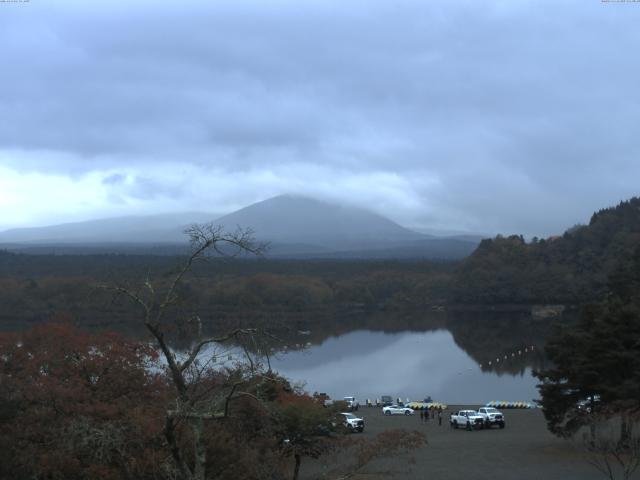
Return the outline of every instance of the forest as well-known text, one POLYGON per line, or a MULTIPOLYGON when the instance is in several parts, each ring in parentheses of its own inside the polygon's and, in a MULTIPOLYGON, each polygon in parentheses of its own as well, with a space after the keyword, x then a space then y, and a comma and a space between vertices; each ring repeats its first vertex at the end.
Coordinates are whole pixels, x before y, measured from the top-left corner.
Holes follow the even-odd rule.
MULTIPOLYGON (((294 318, 301 312, 321 316, 338 312, 416 309, 447 307, 520 306, 526 309, 532 305, 557 304, 576 306, 602 298, 606 294, 609 275, 630 259, 640 242, 640 198, 633 198, 618 205, 594 213, 588 225, 578 225, 569 229, 561 236, 527 241, 521 236, 501 236, 483 241, 472 255, 462 261, 284 260, 211 258, 194 267, 193 274, 181 287, 181 297, 188 308, 227 327, 226 323, 258 315, 267 318, 294 318)), ((139 286, 146 278, 166 279, 180 263, 181 257, 141 255, 28 255, 1 251, 0 258, 0 300, 3 306, 0 320, 7 329, 40 323, 55 313, 66 313, 79 325, 97 326, 114 322, 123 325, 130 321, 128 309, 96 287, 106 282, 139 286)))
POLYGON ((577 225, 569 229, 561 236, 544 239, 533 238, 527 243, 522 236, 499 237, 483 241, 472 255, 461 263, 455 274, 456 280, 449 299, 465 303, 544 303, 579 304, 597 300, 606 293, 608 279, 615 271, 631 259, 640 242, 640 199, 635 197, 614 207, 603 209, 593 214, 588 225, 577 225))

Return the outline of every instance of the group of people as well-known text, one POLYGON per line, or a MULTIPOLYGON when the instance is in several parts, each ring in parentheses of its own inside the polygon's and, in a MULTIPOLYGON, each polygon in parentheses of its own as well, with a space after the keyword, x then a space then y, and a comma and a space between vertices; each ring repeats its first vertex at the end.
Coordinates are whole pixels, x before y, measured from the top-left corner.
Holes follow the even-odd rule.
POLYGON ((442 409, 436 409, 426 410, 420 409, 419 413, 421 422, 429 422, 429 416, 433 420, 437 418, 439 427, 442 425, 442 409))

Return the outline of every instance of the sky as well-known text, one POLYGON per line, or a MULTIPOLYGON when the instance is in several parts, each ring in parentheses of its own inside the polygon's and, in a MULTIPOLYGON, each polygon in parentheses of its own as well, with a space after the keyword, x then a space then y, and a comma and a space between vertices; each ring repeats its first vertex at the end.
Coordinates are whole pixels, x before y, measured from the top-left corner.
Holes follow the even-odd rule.
POLYGON ((640 61, 640 3, 593 0, 431 0, 354 0, 76 1, 0 1, 0 230, 115 216, 203 210, 218 215, 281 194, 299 194, 373 210, 411 228, 545 236, 561 232, 577 223, 587 223, 592 212, 640 193, 640 61))

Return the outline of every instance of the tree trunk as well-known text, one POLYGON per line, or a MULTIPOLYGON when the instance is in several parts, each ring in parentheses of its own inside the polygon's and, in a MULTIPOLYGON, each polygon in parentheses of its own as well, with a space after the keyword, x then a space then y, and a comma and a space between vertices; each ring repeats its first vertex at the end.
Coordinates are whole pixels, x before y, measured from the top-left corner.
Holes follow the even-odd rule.
POLYGON ((206 468, 206 448, 203 439, 204 422, 202 418, 193 418, 191 421, 191 426, 194 438, 194 474, 193 476, 194 480, 205 480, 206 468))
POLYGON ((175 425, 173 419, 167 414, 164 432, 171 453, 179 473, 177 478, 181 480, 191 480, 192 476, 189 468, 184 461, 175 435, 175 425))
POLYGON ((295 462, 295 464, 293 476, 293 480, 297 480, 299 475, 299 471, 301 462, 301 456, 298 454, 294 454, 295 462))

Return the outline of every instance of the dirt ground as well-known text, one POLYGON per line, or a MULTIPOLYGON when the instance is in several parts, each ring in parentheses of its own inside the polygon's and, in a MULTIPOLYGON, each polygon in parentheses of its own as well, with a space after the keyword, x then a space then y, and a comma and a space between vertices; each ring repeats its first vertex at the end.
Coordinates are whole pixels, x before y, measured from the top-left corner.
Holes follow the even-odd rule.
MULTIPOLYGON (((363 474, 352 477, 362 480, 394 479, 421 480, 425 479, 516 480, 593 480, 606 478, 587 462, 587 455, 582 453, 578 442, 571 442, 556 438, 547 431, 541 410, 502 410, 506 418, 506 428, 474 431, 456 430, 449 426, 448 420, 451 410, 477 407, 451 406, 443 416, 442 426, 438 426, 437 419, 421 422, 418 412, 413 416, 382 416, 381 409, 362 407, 356 413, 365 420, 365 432, 357 435, 369 437, 388 429, 403 428, 420 430, 426 434, 428 444, 413 453, 414 465, 407 456, 377 461, 365 468, 363 474)), ((317 460, 304 460, 300 476, 305 479, 329 478, 326 473, 335 469, 338 463, 349 459, 339 456, 317 460)))

